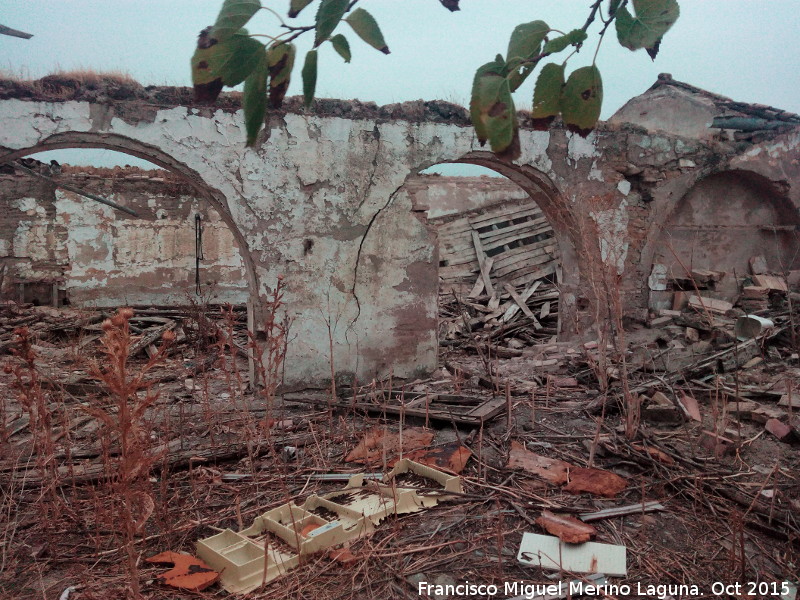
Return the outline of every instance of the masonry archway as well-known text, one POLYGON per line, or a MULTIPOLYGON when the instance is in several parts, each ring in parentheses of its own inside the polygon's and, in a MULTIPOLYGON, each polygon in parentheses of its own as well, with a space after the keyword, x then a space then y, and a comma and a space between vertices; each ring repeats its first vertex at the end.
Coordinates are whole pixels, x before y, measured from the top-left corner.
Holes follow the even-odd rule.
POLYGON ((580 277, 572 235, 573 230, 565 217, 563 197, 547 176, 534 168, 501 163, 490 153, 475 152, 458 159, 426 165, 407 178, 401 191, 409 195, 414 214, 427 216, 427 225, 435 230, 433 239, 438 249, 437 257, 440 299, 454 291, 465 298, 480 287, 475 296, 490 297, 483 285, 475 238, 487 263, 495 296, 508 297, 507 285, 524 298, 531 298, 535 315, 545 323, 531 326, 527 342, 548 341, 555 337, 571 337, 574 333, 573 304, 558 302, 563 289, 573 291, 580 277), (460 166, 462 174, 467 166, 487 174, 480 178, 449 177, 441 179, 424 175, 437 166, 460 166), (561 267, 566 258, 566 268, 561 267))
MULTIPOLYGON (((653 253, 653 268, 663 274, 669 293, 673 289, 682 289, 681 281, 692 285, 692 271, 708 271, 726 275, 709 275, 711 282, 699 281, 702 289, 709 289, 724 297, 734 297, 738 290, 739 281, 752 273, 751 258, 763 256, 767 272, 784 273, 800 267, 800 213, 781 188, 762 175, 747 170, 729 170, 712 174, 695 183, 673 206, 662 228, 653 253)), ((651 282, 651 308, 662 290, 654 290, 651 282)))
POLYGON ((537 203, 516 184, 492 170, 473 166, 458 171, 461 175, 444 175, 448 170, 438 165, 405 183, 416 211, 427 216, 438 251, 439 345, 460 345, 470 333, 494 336, 495 345, 512 348, 511 352, 519 352, 522 347, 550 341, 558 335, 558 291, 560 275, 560 256, 552 227, 537 203))
MULTIPOLYGON (((570 339, 579 333, 575 301, 580 284, 582 267, 580 255, 575 246, 581 241, 574 238, 579 229, 573 221, 572 212, 568 209, 564 195, 546 174, 532 166, 510 164, 499 159, 491 152, 471 152, 459 158, 434 164, 472 165, 489 169, 517 186, 520 191, 527 195, 528 202, 542 210, 538 220, 547 224, 527 240, 536 246, 532 262, 546 257, 556 259, 557 270, 551 280, 557 282, 559 291, 557 335, 559 339, 570 339)), ((539 275, 544 275, 543 270, 532 264, 522 266, 520 282, 525 283, 539 275)), ((521 222, 510 225, 526 228, 521 222)), ((433 165, 427 165, 418 172, 433 165)))
POLYGON ((88 132, 65 132, 51 136, 37 145, 13 151, 0 147, 0 165, 28 156, 52 150, 58 150, 88 148, 97 148, 110 150, 142 159, 159 166, 178 176, 193 189, 198 199, 207 202, 209 206, 215 210, 232 234, 239 251, 244 267, 247 285, 251 295, 258 292, 258 277, 252 257, 249 252, 247 242, 231 215, 225 196, 218 190, 213 188, 206 183, 200 174, 156 147, 116 134, 88 132))

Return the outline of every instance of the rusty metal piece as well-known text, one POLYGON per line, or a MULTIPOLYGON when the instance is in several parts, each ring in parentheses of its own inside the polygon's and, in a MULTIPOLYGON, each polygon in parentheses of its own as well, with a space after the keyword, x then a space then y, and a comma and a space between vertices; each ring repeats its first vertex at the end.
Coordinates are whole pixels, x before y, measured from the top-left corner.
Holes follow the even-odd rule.
POLYGON ((157 576, 157 580, 161 583, 173 587, 193 591, 202 591, 214 584, 220 578, 220 573, 212 569, 201 560, 188 554, 167 551, 146 559, 147 562, 155 564, 174 564, 173 568, 168 571, 157 576))

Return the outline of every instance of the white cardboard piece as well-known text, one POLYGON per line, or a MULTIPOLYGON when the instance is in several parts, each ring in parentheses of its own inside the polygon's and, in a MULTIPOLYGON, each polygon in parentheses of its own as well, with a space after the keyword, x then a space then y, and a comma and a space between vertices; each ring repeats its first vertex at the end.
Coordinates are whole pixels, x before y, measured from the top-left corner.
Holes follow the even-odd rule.
POLYGON ((561 570, 572 573, 603 573, 609 576, 619 576, 623 577, 627 575, 627 559, 625 546, 612 545, 594 542, 588 542, 580 544, 569 544, 562 542, 558 537, 524 532, 517 559, 520 563, 532 566, 536 566, 546 570, 561 570))

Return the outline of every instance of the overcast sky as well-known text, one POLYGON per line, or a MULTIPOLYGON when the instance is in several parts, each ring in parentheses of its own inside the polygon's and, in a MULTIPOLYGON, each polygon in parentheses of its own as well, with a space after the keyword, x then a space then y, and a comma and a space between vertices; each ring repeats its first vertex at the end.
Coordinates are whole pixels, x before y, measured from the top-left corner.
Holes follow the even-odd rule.
MULTIPOLYGON (((377 18, 392 53, 387 57, 358 40, 345 23, 338 29, 350 39, 354 58, 346 65, 328 44, 321 53, 318 97, 356 98, 381 104, 419 99, 443 99, 466 105, 475 69, 506 49, 509 34, 518 23, 542 18, 553 28, 567 30, 581 26, 588 14, 589 0, 461 0, 462 11, 450 14, 437 0, 363 0, 359 3, 377 18)), ((800 41, 800 3, 796 0, 681 0, 681 18, 664 39, 658 58, 653 63, 644 51, 631 52, 618 46, 612 30, 600 49, 598 63, 604 78, 605 98, 602 118, 607 118, 631 97, 645 91, 662 71, 671 73, 674 78, 743 101, 764 103, 800 113, 800 41)), ((0 23, 35 34, 29 41, 0 35, 0 70, 26 78, 36 78, 56 70, 86 69, 124 71, 143 84, 190 85, 189 61, 199 30, 214 22, 222 0, 0 0, 0 23)), ((277 29, 278 19, 262 10, 249 25, 251 33, 274 33, 277 29)), ((583 51, 568 62, 568 70, 591 63, 597 36, 595 26, 583 51)), ((533 77, 514 96, 519 107, 526 108, 531 104, 533 77)), ((290 0, 262 0, 284 16, 290 0)), ((293 24, 311 24, 316 3, 305 10, 293 24)), ((311 34, 298 39, 299 61, 310 45, 311 34)), ((300 93, 299 81, 293 81, 289 94, 300 93)))

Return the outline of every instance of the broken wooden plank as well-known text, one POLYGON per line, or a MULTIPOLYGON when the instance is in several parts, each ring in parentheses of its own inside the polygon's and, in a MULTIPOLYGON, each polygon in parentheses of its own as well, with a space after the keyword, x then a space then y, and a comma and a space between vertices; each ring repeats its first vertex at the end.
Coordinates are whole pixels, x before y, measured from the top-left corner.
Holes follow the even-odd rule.
POLYGON ((642 503, 618 507, 614 507, 605 509, 590 513, 581 514, 579 517, 583 522, 590 522, 603 519, 664 510, 666 509, 662 504, 656 501, 650 501, 642 503))
POLYGON ((531 319, 536 330, 542 329, 542 325, 527 305, 526 300, 521 297, 520 296, 513 287, 508 284, 504 284, 504 288, 509 294, 513 300, 523 313, 531 319))
MULTIPOLYGON (((527 303, 528 300, 540 286, 542 282, 540 280, 536 281, 523 292, 521 296, 522 303, 527 303)), ((502 321, 507 322, 520 310, 520 306, 514 304, 508 308, 506 312, 503 314, 502 321)))
POLYGON ((495 259, 491 258, 487 258, 483 250, 479 236, 477 232, 473 232, 472 235, 475 251, 486 291, 490 296, 494 296, 495 293, 490 278, 490 272, 495 259))
POLYGON ((689 297, 688 305, 696 310, 707 311, 717 314, 724 315, 734 307, 732 303, 722 300, 694 295, 689 297))
POLYGON ((479 276, 476 280, 474 285, 472 289, 468 294, 468 298, 476 298, 481 295, 485 287, 482 276, 479 276))

